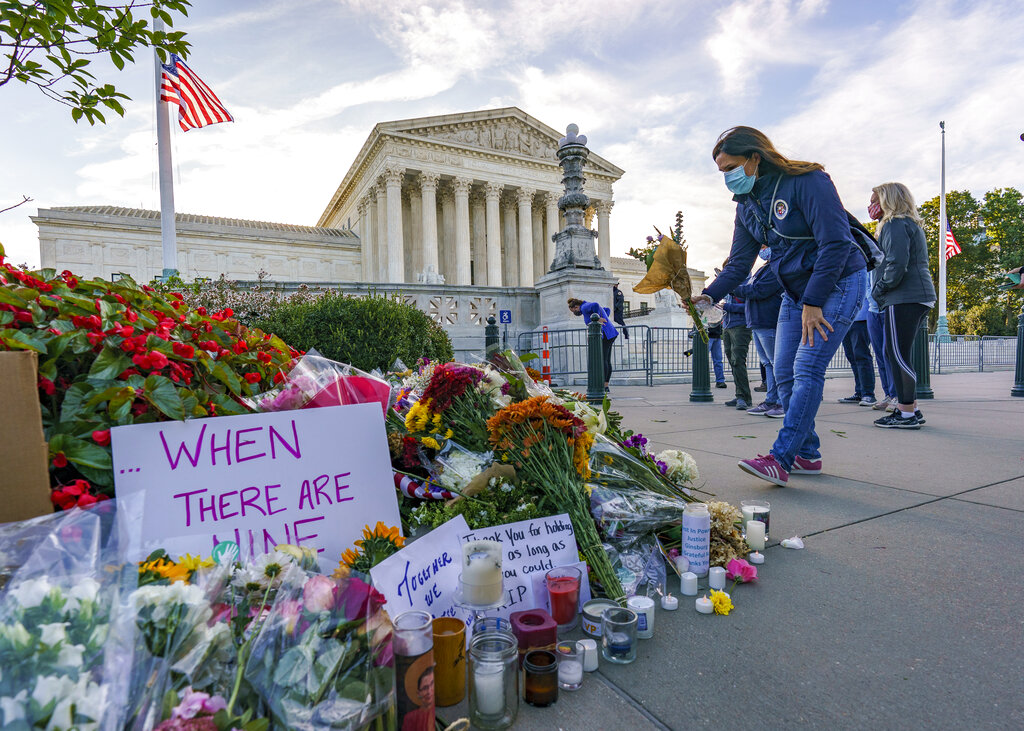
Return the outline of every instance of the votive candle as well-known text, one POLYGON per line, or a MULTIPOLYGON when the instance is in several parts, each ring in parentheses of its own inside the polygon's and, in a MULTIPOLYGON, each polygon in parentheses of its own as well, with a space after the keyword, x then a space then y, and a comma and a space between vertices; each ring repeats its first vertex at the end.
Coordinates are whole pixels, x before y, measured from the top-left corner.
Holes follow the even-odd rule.
POLYGON ((713 604, 709 598, 705 595, 696 599, 695 605, 697 612, 704 614, 713 614, 713 604))
POLYGON ((709 568, 709 584, 712 589, 723 590, 726 582, 726 570, 723 568, 718 566, 709 568))
POLYGON ((754 551, 749 554, 747 558, 751 564, 759 565, 765 563, 765 555, 757 551, 754 551))
POLYGON ((670 594, 668 594, 661 597, 661 605, 664 610, 671 611, 677 610, 679 605, 678 598, 670 594))
POLYGON ((765 525, 762 521, 752 520, 747 522, 746 540, 749 546, 756 551, 764 550, 765 546, 765 525))
POLYGON ((698 592, 698 578, 696 574, 692 572, 686 572, 682 574, 680 581, 682 594, 689 596, 696 596, 698 592))

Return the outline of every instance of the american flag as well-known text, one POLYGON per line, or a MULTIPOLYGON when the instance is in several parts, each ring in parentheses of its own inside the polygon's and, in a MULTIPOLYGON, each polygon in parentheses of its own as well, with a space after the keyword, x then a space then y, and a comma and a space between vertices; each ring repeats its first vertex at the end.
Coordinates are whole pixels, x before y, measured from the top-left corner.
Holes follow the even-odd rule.
POLYGON ((172 55, 169 64, 162 64, 161 100, 179 105, 178 121, 181 128, 185 131, 216 123, 233 121, 233 118, 210 88, 176 55, 172 55))
POLYGON ((945 259, 948 260, 954 256, 961 253, 961 248, 954 236, 947 221, 946 225, 945 240, 945 259))

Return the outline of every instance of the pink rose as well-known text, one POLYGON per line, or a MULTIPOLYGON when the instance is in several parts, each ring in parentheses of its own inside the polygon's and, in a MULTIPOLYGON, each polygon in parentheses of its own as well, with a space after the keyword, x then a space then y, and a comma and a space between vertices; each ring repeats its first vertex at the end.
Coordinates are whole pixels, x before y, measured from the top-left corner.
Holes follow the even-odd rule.
POLYGON ((748 583, 757 579, 757 571, 756 567, 750 564, 744 559, 731 559, 728 563, 726 569, 726 577, 730 580, 734 580, 738 583, 748 583))
POLYGON ((308 611, 315 612, 329 611, 334 608, 337 597, 337 584, 331 579, 323 575, 314 575, 306 581, 303 591, 303 604, 308 611))
POLYGON ((285 631, 289 634, 293 633, 302 615, 303 606, 302 602, 289 600, 290 601, 282 601, 280 605, 280 613, 285 622, 285 631))
POLYGON ((172 711, 171 719, 192 719, 201 714, 212 715, 227 707, 225 699, 220 696, 211 696, 206 693, 192 691, 192 687, 187 687, 183 692, 182 700, 172 711))
POLYGON ((339 598, 339 604, 344 607, 345 616, 347 621, 351 621, 363 619, 369 614, 371 614, 386 603, 384 596, 368 584, 356 577, 352 576, 348 578, 339 598))

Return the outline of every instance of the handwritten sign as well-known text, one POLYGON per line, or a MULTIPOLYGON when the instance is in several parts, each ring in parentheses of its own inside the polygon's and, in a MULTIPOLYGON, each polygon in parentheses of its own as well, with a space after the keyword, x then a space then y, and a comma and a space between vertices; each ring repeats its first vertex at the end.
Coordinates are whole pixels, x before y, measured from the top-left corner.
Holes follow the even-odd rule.
POLYGON ((450 616, 466 619, 468 614, 454 603, 459 577, 462 570, 461 538, 469 529, 464 518, 459 515, 411 543, 370 570, 373 586, 387 598, 386 608, 392 618, 405 611, 423 610, 435 617, 450 616))
MULTIPOLYGON (((571 521, 567 513, 554 516, 523 521, 466 532, 461 535, 462 542, 487 539, 502 542, 504 551, 502 564, 506 604, 493 613, 506 618, 515 611, 546 606, 547 594, 543 577, 550 568, 577 564, 579 559, 571 521)), ((584 566, 581 593, 589 600, 589 587, 584 566)))
POLYGON ((343 550, 352 546, 365 524, 400 525, 382 413, 378 403, 344 406, 115 427, 111 433, 116 495, 138 506, 130 559, 139 560, 159 546, 173 553, 209 554, 219 542, 234 541, 243 557, 271 552, 278 543, 315 547, 325 569, 336 565, 343 550))

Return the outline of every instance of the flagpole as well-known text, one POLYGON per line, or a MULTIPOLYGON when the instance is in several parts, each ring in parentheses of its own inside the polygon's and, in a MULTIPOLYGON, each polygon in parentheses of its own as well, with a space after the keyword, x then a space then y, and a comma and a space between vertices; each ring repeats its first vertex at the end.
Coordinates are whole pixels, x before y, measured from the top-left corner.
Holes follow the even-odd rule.
MULTIPOLYGON (((162 74, 163 70, 159 55, 154 51, 155 68, 157 133, 159 172, 161 237, 163 267, 162 278, 165 279, 178 274, 176 243, 175 215, 170 135, 170 123, 168 113, 168 104, 161 99, 162 74)), ((155 19, 154 30, 163 31, 164 27, 161 19, 155 19)))
POLYGON ((940 120, 941 156, 940 211, 939 216, 938 239, 939 287, 938 318, 936 328, 936 336, 944 341, 948 339, 946 280, 946 258, 945 254, 947 217, 946 210, 945 179, 945 122, 940 120))

